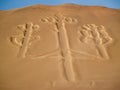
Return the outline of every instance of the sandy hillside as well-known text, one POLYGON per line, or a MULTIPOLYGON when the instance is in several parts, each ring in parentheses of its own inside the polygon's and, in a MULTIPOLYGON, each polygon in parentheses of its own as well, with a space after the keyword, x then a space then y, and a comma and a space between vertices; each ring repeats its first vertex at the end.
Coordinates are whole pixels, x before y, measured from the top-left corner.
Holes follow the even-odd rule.
POLYGON ((0 11, 0 90, 120 90, 120 9, 112 9, 104 7, 94 6, 82 6, 71 4, 63 4, 65 5, 53 6, 36 5, 23 8, 4 11, 0 11))

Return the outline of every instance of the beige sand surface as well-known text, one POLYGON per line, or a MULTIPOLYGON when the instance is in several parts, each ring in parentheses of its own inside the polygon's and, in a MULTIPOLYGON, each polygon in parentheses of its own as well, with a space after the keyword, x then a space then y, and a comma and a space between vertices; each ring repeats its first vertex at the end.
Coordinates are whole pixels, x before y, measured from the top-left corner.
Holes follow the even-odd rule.
POLYGON ((5 11, 0 11, 0 90, 120 90, 120 9, 112 9, 104 7, 92 6, 82 6, 70 4, 63 4, 65 5, 53 6, 35 5, 33 6, 17 9, 5 11))

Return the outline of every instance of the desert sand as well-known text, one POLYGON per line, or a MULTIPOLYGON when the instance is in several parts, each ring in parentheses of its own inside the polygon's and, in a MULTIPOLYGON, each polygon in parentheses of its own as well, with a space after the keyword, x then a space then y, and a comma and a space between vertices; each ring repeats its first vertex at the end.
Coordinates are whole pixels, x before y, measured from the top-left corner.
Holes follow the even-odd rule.
POLYGON ((54 6, 36 5, 27 7, 4 11, 0 11, 0 90, 120 90, 120 9, 113 9, 104 7, 96 6, 85 6, 70 4, 66 4, 62 5, 54 6))

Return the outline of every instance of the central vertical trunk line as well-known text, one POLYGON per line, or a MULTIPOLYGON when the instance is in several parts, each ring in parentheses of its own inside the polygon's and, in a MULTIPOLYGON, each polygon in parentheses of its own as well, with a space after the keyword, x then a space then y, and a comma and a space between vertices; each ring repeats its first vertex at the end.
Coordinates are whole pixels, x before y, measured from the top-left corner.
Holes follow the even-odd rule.
POLYGON ((73 67, 72 58, 70 50, 69 52, 70 48, 67 32, 65 26, 64 20, 60 20, 60 21, 56 23, 56 28, 57 28, 59 32, 58 31, 58 36, 61 52, 62 60, 62 64, 63 72, 65 76, 66 80, 71 81, 69 82, 74 82, 75 81, 75 77, 73 67))
POLYGON ((75 81, 75 77, 74 73, 73 66, 72 58, 70 50, 70 46, 68 37, 67 30, 66 30, 64 21, 62 21, 61 35, 62 33, 63 35, 63 39, 62 39, 64 42, 63 46, 64 46, 63 50, 62 51, 64 55, 64 60, 65 58, 64 64, 66 75, 68 80, 74 82, 75 81))

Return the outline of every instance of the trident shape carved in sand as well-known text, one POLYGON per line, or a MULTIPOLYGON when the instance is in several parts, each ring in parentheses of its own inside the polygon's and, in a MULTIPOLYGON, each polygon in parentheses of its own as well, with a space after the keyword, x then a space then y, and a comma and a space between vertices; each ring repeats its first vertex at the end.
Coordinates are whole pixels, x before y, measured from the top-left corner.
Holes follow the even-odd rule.
MULTIPOLYGON (((61 15, 55 15, 54 17, 50 17, 42 18, 40 21, 44 23, 52 23, 54 27, 54 31, 56 31, 57 32, 58 40, 60 51, 61 61, 62 71, 66 80, 69 81, 73 82, 77 80, 75 80, 75 75, 73 67, 73 61, 72 63, 73 58, 71 54, 71 51, 69 41, 67 30, 65 24, 66 26, 66 23, 72 24, 70 23, 77 23, 77 19, 69 17, 65 17, 61 15)), ((100 56, 101 57, 106 59, 110 58, 109 57, 104 46, 105 45, 106 45, 112 41, 112 39, 105 30, 104 26, 98 26, 94 24, 89 24, 81 26, 83 27, 79 31, 80 36, 79 38, 81 42, 88 44, 88 39, 91 39, 95 46, 100 56)), ((19 29, 23 31, 22 37, 22 40, 20 41, 19 42, 18 37, 12 37, 12 42, 20 46, 19 56, 25 59, 28 47, 28 46, 30 43, 30 39, 34 30, 38 30, 39 28, 39 26, 31 23, 26 23, 28 24, 18 26, 19 29)), ((39 39, 40 39, 39 35, 38 38, 39 39)))

